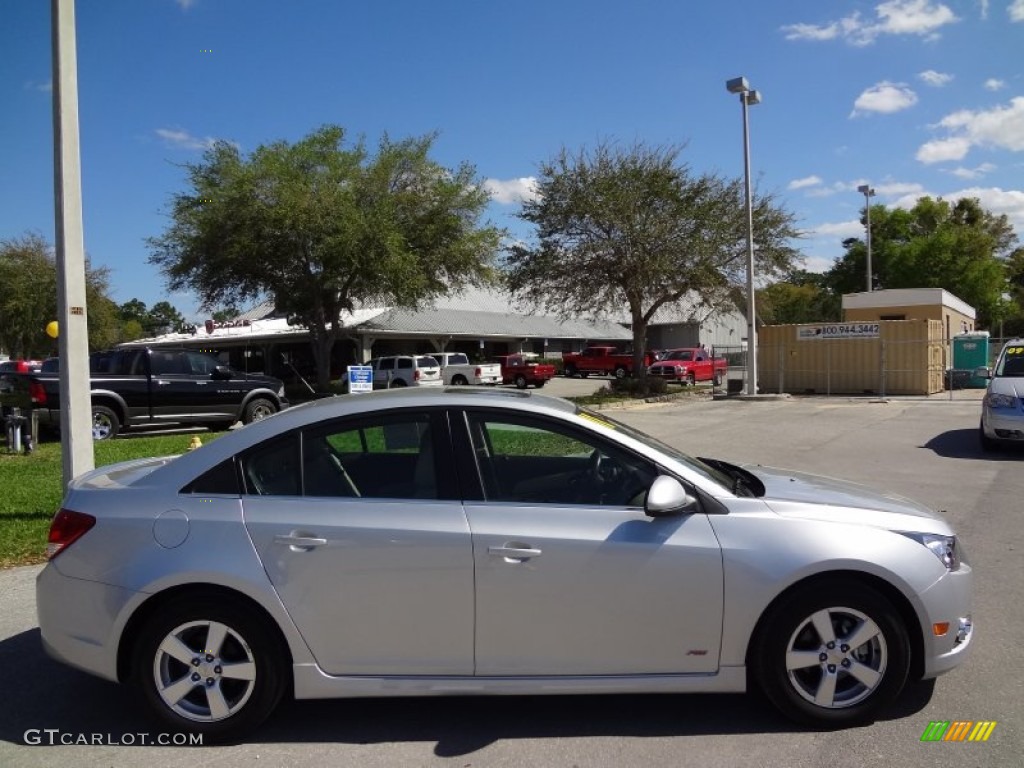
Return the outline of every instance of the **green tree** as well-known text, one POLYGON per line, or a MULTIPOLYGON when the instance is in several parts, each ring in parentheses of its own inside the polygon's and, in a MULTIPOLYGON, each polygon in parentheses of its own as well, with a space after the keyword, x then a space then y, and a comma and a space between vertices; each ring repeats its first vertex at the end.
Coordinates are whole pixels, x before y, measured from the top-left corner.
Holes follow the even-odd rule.
POLYGON ((489 198, 469 164, 446 168, 429 157, 435 136, 393 141, 385 135, 372 155, 361 142, 346 144, 343 128, 328 125, 293 144, 281 141, 259 147, 246 158, 234 146, 221 141, 207 151, 201 163, 188 165, 189 191, 172 196, 170 226, 162 236, 150 240, 151 262, 161 269, 172 289, 192 288, 200 297, 206 310, 272 296, 278 310, 304 324, 311 332, 320 388, 328 388, 331 350, 343 331, 342 313, 368 304, 416 307, 420 302, 488 279, 502 232, 478 223, 489 198))
POLYGON ((836 321, 841 320, 841 308, 839 298, 827 288, 823 275, 797 269, 781 281, 770 284, 757 291, 757 308, 759 319, 766 324, 793 324, 836 321))
MULTIPOLYGON (((507 278, 513 292, 563 317, 628 311, 633 333, 634 369, 642 373, 647 327, 655 312, 694 291, 711 307, 727 302, 730 288, 746 279, 747 229, 743 183, 711 174, 695 175, 679 159, 681 147, 649 147, 639 142, 626 148, 603 142, 591 151, 570 152, 564 148, 552 159, 540 164, 537 197, 524 203, 519 218, 536 226, 536 242, 511 246, 507 262, 507 278)), ((778 275, 792 268, 797 254, 787 243, 797 235, 792 216, 767 194, 753 200, 755 251, 759 277, 778 275)))
POLYGON ((185 320, 181 313, 167 301, 159 301, 148 312, 145 325, 146 332, 151 335, 159 335, 177 331, 184 326, 185 320))
MULTIPOLYGON (((0 241, 0 345, 13 358, 40 358, 56 353, 56 342, 45 334, 46 325, 57 318, 57 273, 54 253, 49 243, 39 233, 29 233, 21 237, 0 241)), ((94 269, 86 262, 86 292, 89 344, 91 349, 97 349, 117 340, 118 324, 116 309, 108 297, 108 274, 105 268, 94 269)))
MULTIPOLYGON (((963 198, 955 203, 922 196, 911 210, 889 209, 877 204, 871 207, 873 287, 877 289, 934 287, 946 289, 977 309, 979 325, 989 328, 1002 312, 1002 294, 1006 291, 1007 279, 1005 260, 1017 239, 1006 215, 997 216, 983 209, 978 199, 963 198)), ((861 239, 851 238, 843 242, 845 253, 827 275, 827 282, 836 295, 864 291, 866 268, 866 245, 861 239)))

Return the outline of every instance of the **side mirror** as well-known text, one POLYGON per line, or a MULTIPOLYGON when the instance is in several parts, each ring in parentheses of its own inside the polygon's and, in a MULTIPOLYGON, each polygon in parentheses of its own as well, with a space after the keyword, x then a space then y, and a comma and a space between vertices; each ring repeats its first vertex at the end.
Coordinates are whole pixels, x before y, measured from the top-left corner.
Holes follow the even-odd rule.
POLYGON ((688 494, 682 484, 675 478, 663 475, 656 478, 648 492, 645 504, 645 514, 651 517, 660 517, 687 513, 696 510, 697 500, 688 494))
POLYGON ((990 368, 986 367, 979 367, 974 370, 972 375, 976 378, 992 379, 992 372, 990 368))
POLYGON ((231 380, 234 376, 234 371, 228 366, 222 365, 218 365, 213 370, 211 377, 216 380, 231 380))

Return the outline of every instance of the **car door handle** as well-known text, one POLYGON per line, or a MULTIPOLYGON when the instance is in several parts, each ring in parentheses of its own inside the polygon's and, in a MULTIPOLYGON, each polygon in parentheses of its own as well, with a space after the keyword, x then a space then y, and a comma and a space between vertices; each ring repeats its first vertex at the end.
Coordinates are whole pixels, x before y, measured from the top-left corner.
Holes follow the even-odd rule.
POLYGON ((507 546, 503 547, 496 546, 492 546, 488 548, 488 554, 503 557, 509 560, 521 561, 542 555, 542 550, 534 548, 526 547, 507 546))
POLYGON ((156 382, 158 386, 165 386, 170 384, 171 382, 170 381, 162 380, 157 380, 157 382, 156 382))
POLYGON ((274 544, 281 544, 290 546, 295 551, 308 551, 327 544, 326 538, 293 534, 286 535, 276 535, 274 538, 274 544))

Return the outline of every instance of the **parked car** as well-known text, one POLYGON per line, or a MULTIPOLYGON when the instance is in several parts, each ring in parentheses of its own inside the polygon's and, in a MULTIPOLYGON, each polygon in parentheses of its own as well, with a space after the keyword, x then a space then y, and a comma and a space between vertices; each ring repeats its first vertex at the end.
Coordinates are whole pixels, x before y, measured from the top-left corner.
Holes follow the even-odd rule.
POLYGON ((287 691, 299 699, 404 695, 686 692, 742 692, 753 681, 786 716, 831 727, 866 722, 888 707, 911 677, 933 678, 963 663, 972 646, 971 569, 948 522, 914 501, 834 479, 684 454, 606 416, 539 393, 455 387, 382 392, 312 401, 222 436, 187 454, 105 466, 74 479, 50 528, 49 562, 36 579, 42 643, 51 655, 89 673, 134 687, 167 732, 196 731, 211 739, 236 737, 264 720, 287 691))
MULTIPOLYGON (((632 352, 620 352, 611 346, 590 346, 577 353, 563 353, 563 368, 565 376, 570 377, 578 375, 582 378, 586 378, 589 374, 602 375, 608 375, 618 379, 622 379, 633 374, 634 359, 632 352)), ((648 353, 643 357, 642 362, 645 368, 655 361, 652 354, 648 353)))
POLYGON ((445 385, 496 385, 502 383, 501 366, 496 363, 471 363, 466 354, 455 352, 441 352, 430 355, 439 362, 442 379, 445 385))
POLYGON ((397 355, 373 359, 368 364, 374 369, 373 378, 374 388, 397 388, 409 386, 443 386, 439 364, 434 357, 423 355, 397 355))
POLYGON ((501 371, 502 383, 507 384, 513 384, 520 389, 525 389, 530 385, 541 388, 556 375, 556 370, 554 365, 547 363, 536 363, 523 354, 507 355, 497 356, 501 371))
POLYGON ((18 360, 7 360, 0 362, 0 373, 31 373, 40 372, 42 365, 42 361, 34 360, 16 359, 18 360))
POLYGON ((1000 353, 994 369, 979 368, 974 375, 989 379, 986 393, 983 400, 981 421, 979 427, 979 437, 982 448, 987 451, 1010 445, 1024 446, 1024 338, 1017 338, 1006 343, 1000 353))
POLYGON ((666 350, 659 359, 647 369, 648 375, 658 377, 670 382, 693 386, 698 382, 711 381, 714 386, 720 386, 728 372, 728 364, 725 358, 714 358, 702 347, 666 350))

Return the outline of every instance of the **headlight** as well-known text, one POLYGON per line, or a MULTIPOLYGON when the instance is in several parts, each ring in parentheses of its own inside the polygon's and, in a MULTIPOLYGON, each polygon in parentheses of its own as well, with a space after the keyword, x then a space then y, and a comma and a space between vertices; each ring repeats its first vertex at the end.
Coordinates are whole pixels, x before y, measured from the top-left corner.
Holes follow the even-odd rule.
POLYGON ((956 536, 948 536, 936 534, 901 532, 905 536, 914 540, 926 547, 939 559, 948 570, 955 571, 959 569, 962 562, 965 562, 960 544, 956 536))
POLYGON ((279 387, 279 389, 277 393, 278 397, 283 398, 284 398, 285 394, 285 389, 283 385, 279 387))
POLYGON ((1014 396, 1010 395, 994 393, 988 393, 985 398, 988 405, 993 408, 1016 408, 1016 399, 1014 396))

